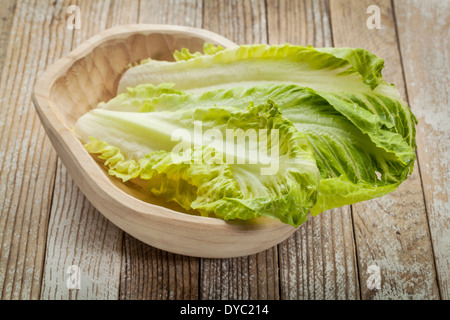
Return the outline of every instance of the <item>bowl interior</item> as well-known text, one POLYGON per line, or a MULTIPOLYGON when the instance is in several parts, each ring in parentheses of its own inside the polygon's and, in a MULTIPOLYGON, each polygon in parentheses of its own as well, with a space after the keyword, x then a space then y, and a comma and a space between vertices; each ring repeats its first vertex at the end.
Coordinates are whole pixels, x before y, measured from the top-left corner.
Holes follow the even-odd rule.
POLYGON ((115 96, 119 80, 128 64, 139 62, 148 58, 159 60, 173 61, 173 52, 182 48, 188 48, 193 52, 198 51, 202 52, 205 39, 191 35, 172 33, 155 33, 147 34, 133 34, 123 38, 107 40, 97 46, 85 56, 75 61, 71 67, 53 83, 50 92, 50 100, 56 109, 55 111, 69 128, 73 127, 79 117, 97 106, 99 102, 106 101, 115 96))

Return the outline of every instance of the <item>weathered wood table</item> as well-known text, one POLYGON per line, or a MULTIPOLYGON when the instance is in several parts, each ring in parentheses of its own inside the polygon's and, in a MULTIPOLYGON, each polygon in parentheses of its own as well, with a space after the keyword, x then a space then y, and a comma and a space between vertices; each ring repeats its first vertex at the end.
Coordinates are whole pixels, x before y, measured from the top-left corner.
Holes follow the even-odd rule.
POLYGON ((408 299, 450 299, 450 208, 448 200, 449 182, 449 73, 450 1, 309 0, 139 0, 72 0, 0 0, 0 171, 0 295, 2 299, 408 299), (35 81, 47 66, 93 35, 112 26, 132 23, 151 23, 174 24, 205 28, 222 35, 239 44, 256 43, 363 47, 386 59, 383 75, 388 81, 395 83, 419 120, 417 131, 417 163, 414 173, 397 191, 382 198, 325 212, 301 226, 295 234, 279 245, 256 255, 227 259, 201 259, 171 254, 144 244, 118 229, 95 210, 72 181, 49 142, 32 105, 31 96, 35 81), (379 268, 382 288, 373 291, 367 284, 373 265, 379 268), (78 5, 81 22, 80 29, 66 28, 71 19, 69 5, 78 5), (79 286, 72 286, 71 277, 76 271, 81 278, 79 286), (376 10, 371 5, 380 8, 380 21, 375 20, 376 10))

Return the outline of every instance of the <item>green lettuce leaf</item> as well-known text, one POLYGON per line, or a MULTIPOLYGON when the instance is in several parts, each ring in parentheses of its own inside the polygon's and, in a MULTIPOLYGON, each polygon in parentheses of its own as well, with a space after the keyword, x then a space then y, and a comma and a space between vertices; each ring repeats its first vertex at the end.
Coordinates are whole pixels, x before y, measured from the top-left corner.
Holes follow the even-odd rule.
POLYGON ((157 86, 149 85, 139 85, 134 88, 128 87, 125 93, 118 95, 106 103, 104 102, 99 103, 98 108, 101 108, 116 111, 125 111, 136 112, 144 108, 149 111, 153 103, 153 98, 166 94, 182 95, 185 94, 182 90, 173 90, 174 84, 172 83, 164 83, 157 86))
MULTIPOLYGON (((311 177, 297 189, 304 197, 292 203, 300 203, 314 215, 332 208, 380 197, 395 190, 413 170, 415 159, 415 127, 417 120, 401 97, 396 87, 382 79, 383 60, 366 50, 357 48, 318 48, 287 45, 272 46, 266 45, 248 45, 226 50, 205 43, 204 53, 192 53, 185 49, 174 53, 175 62, 148 60, 127 70, 120 81, 117 96, 98 107, 104 111, 111 110, 129 113, 139 113, 141 117, 154 117, 158 123, 161 114, 184 114, 189 111, 201 110, 217 117, 216 122, 224 110, 233 110, 236 115, 240 112, 249 112, 249 104, 260 106, 277 104, 283 113, 283 119, 295 127, 297 134, 302 137, 298 146, 308 147, 321 178, 316 186, 311 177), (305 187, 315 185, 314 195, 305 187)), ((275 185, 281 182, 247 173, 259 167, 235 166, 229 165, 233 181, 238 181, 245 175, 247 184, 263 182, 266 186, 275 185)), ((252 204, 252 214, 245 213, 239 208, 240 216, 256 216, 259 209, 264 215, 276 217, 273 209, 264 211, 263 206, 275 203, 277 198, 269 196, 267 203, 255 193, 250 198, 256 197, 259 205, 252 204)), ((186 205, 193 196, 178 199, 177 192, 169 192, 163 188, 159 193, 186 205)), ((226 202, 222 215, 241 206, 235 202, 226 202)), ((198 207, 207 212, 217 211, 214 199, 211 210, 204 202, 198 207)), ((180 186, 181 180, 177 177, 174 182, 174 190, 189 189, 188 185, 180 186)), ((276 204, 286 210, 287 206, 284 193, 278 195, 280 201, 286 205, 276 204)), ((158 145, 151 152, 161 152, 168 141, 158 145)), ((149 179, 157 184, 164 184, 165 178, 149 179)), ((305 210, 300 217, 295 222, 305 221, 305 210)), ((282 212, 280 220, 288 221, 286 214, 282 212)), ((223 150, 214 145, 214 149, 222 155, 223 150)), ((240 183, 238 189, 246 188, 244 183, 240 183)), ((201 152, 194 148, 189 154, 201 152)), ((236 128, 246 125, 236 122, 236 128)), ((308 165, 306 172, 313 172, 308 165)), ((134 150, 146 150, 140 146, 134 150)), ((151 126, 159 127, 157 122, 151 126)))
MULTIPOLYGON (((196 55, 186 60, 171 62, 151 60, 126 71, 119 84, 118 93, 125 92, 127 87, 133 87, 144 83, 157 85, 164 82, 175 83, 175 89, 198 92, 202 92, 217 88, 240 86, 249 87, 266 82, 288 83, 320 90, 335 92, 366 92, 371 89, 375 89, 382 60, 373 55, 366 54, 364 50, 347 49, 351 54, 343 55, 340 50, 335 54, 310 47, 287 45, 272 46, 266 45, 245 45, 235 48, 223 50, 211 55, 196 55), (372 61, 368 64, 369 57, 372 61)), ((392 94, 395 90, 383 84, 378 90, 392 94)))
MULTIPOLYGON (((192 108, 205 108, 231 105, 236 108, 244 109, 250 100, 258 104, 270 99, 282 107, 283 114, 293 123, 297 130, 305 134, 312 148, 321 176, 318 202, 310 212, 315 215, 328 209, 380 197, 394 190, 405 180, 412 169, 415 157, 414 149, 402 135, 410 130, 399 131, 395 125, 388 125, 374 114, 368 112, 337 94, 319 93, 311 89, 299 87, 295 85, 266 84, 249 88, 220 89, 206 92, 202 94, 190 94, 176 95, 166 94, 153 98, 150 104, 142 106, 133 110, 143 112, 177 110, 186 110, 192 108), (360 117, 361 113, 368 118, 360 117)), ((103 106, 106 107, 121 109, 118 101, 113 99, 103 106)), ((387 108, 381 106, 382 110, 392 110, 392 117, 397 119, 399 112, 404 109, 387 108)), ((382 96, 384 100, 390 99, 393 104, 400 102, 382 96)), ((371 108, 378 108, 372 100, 371 108)))
POLYGON ((333 104, 353 122, 358 122, 361 128, 381 147, 385 148, 391 138, 398 140, 398 136, 378 138, 373 132, 380 127, 401 135, 409 145, 415 146, 415 129, 416 119, 400 96, 395 86, 387 83, 381 76, 384 60, 363 49, 341 48, 318 48, 288 45, 275 46, 263 45, 246 45, 235 48, 223 50, 211 55, 200 55, 186 61, 170 62, 153 60, 127 70, 119 82, 118 93, 126 92, 126 88, 144 84, 174 83, 174 89, 192 93, 201 93, 218 89, 226 89, 238 87, 250 88, 255 86, 269 83, 280 84, 292 84, 313 89, 333 104))
POLYGON ((203 47, 203 54, 199 52, 191 53, 189 49, 183 47, 180 51, 176 50, 173 55, 176 62, 177 61, 188 60, 204 55, 213 55, 220 51, 225 50, 225 48, 219 45, 218 46, 214 46, 214 45, 208 42, 206 42, 203 47))
MULTIPOLYGON (((205 216, 213 216, 228 220, 238 219, 245 220, 261 217, 271 217, 292 225, 297 226, 306 221, 308 213, 317 201, 320 176, 314 157, 306 136, 296 130, 293 124, 282 115, 279 108, 269 100, 257 105, 250 103, 245 108, 221 107, 203 107, 145 113, 111 111, 99 108, 88 112, 79 119, 74 130, 89 152, 101 160, 108 169, 109 174, 126 181, 138 179, 145 183, 145 188, 154 195, 179 204, 184 208, 196 210, 205 216), (251 132, 256 140, 250 144, 251 132), (202 125, 199 132, 198 124, 202 125)), ((177 93, 159 95, 175 97, 177 93)))

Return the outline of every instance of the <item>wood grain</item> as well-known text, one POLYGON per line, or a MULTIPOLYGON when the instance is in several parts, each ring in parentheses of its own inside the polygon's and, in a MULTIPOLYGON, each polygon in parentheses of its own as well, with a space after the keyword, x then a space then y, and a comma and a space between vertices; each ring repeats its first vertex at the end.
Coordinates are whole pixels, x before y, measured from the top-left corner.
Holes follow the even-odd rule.
POLYGON ((418 118, 419 122, 417 129, 417 149, 430 230, 434 251, 441 298, 450 300, 450 240, 449 169, 450 155, 449 96, 450 68, 449 55, 450 23, 448 13, 450 9, 449 1, 437 1, 398 1, 394 2, 398 33, 407 91, 411 108, 418 118))
POLYGON ((71 37, 65 32, 65 1, 40 1, 38 6, 35 1, 18 1, 16 7, 6 51, 3 70, 0 82, 0 96, 2 100, 0 112, 0 195, 0 242, 0 286, 2 299, 39 299, 46 241, 47 223, 49 215, 56 161, 56 155, 48 140, 31 103, 34 82, 39 73, 50 63, 69 50, 71 37))
POLYGON ((5 58, 7 45, 11 27, 12 21, 14 15, 16 0, 0 0, 0 6, 2 10, 0 14, 0 75, 1 75, 5 58))
POLYGON ((290 238, 285 242, 279 245, 280 255, 281 299, 300 300, 354 300, 360 298, 358 275, 355 252, 355 246, 353 236, 353 230, 350 207, 346 207, 329 210, 311 219, 305 224, 290 238))
POLYGON ((121 233, 117 227, 113 226, 110 222, 100 215, 79 190, 68 174, 65 167, 58 160, 58 165, 55 183, 55 187, 49 224, 46 255, 41 294, 41 299, 48 300, 104 299, 113 300, 118 299, 118 292, 120 265, 121 233), (68 288, 66 284, 70 276, 75 277, 74 272, 67 269, 73 265, 77 266, 79 270, 78 274, 80 278, 79 288, 68 288))
POLYGON ((268 0, 267 5, 268 33, 269 43, 273 45, 287 43, 306 46, 310 44, 318 47, 333 46, 329 13, 329 5, 327 0, 312 1, 310 0, 295 0, 291 1, 281 0, 268 0))
POLYGON ((254 255, 244 257, 224 259, 202 259, 201 264, 200 295, 200 299, 205 300, 211 299, 216 300, 252 300, 256 299, 265 300, 274 300, 279 299, 278 258, 277 249, 273 248, 254 255))
POLYGON ((80 9, 81 15, 81 28, 74 30, 73 44, 72 48, 76 47, 89 38, 102 31, 117 25, 130 24, 136 23, 139 15, 139 0, 102 0, 98 1, 78 0, 77 3, 80 9))
MULTIPOLYGON (((430 238, 428 229, 420 177, 416 166, 414 173, 397 191, 381 198, 352 205, 358 257, 359 273, 361 281, 361 291, 363 299, 435 299, 439 297, 430 238), (370 290, 365 283, 371 274, 367 274, 368 266, 375 264, 380 268, 382 278, 381 289, 377 291, 370 290)), ((385 67, 383 74, 387 81, 395 83, 406 100, 405 88, 391 2, 387 0, 344 1, 336 0, 330 2, 330 7, 334 44, 337 47, 347 46, 352 47, 362 47, 385 59, 385 67), (370 16, 367 12, 367 7, 376 4, 381 10, 381 29, 368 29, 365 22, 370 16)))
POLYGON ((144 0, 140 2, 139 19, 139 23, 162 24, 166 24, 179 25, 200 28, 202 27, 203 4, 202 0, 144 0))
POLYGON ((163 300, 198 299, 198 285, 199 259, 170 253, 155 248, 145 244, 128 235, 124 236, 123 253, 123 259, 121 276, 120 299, 125 300, 163 300))
MULTIPOLYGON (((316 217, 312 218, 287 240, 279 245, 281 299, 359 299, 359 286, 350 205, 325 212, 316 217)), ((318 47, 333 46, 331 33, 328 1, 300 1, 268 0, 268 37, 271 44, 280 44, 287 43, 303 45, 311 44, 318 47)))
MULTIPOLYGON (((52 203, 52 210, 47 241, 46 262, 43 279, 41 299, 105 299, 114 300, 119 298, 119 293, 122 246, 122 231, 101 215, 86 198, 70 177, 60 159, 58 159, 55 187, 52 203), (66 273, 67 268, 72 265, 76 265, 80 268, 81 284, 79 289, 68 289, 65 283, 70 274, 66 273)), ((115 25, 133 23, 137 22, 138 12, 138 1, 89 1, 85 0, 77 3, 80 9, 82 25, 81 29, 75 30, 72 44, 74 48, 91 36, 115 25)))
POLYGON ((206 0, 204 3, 204 18, 203 27, 219 34, 233 41, 238 44, 267 43, 267 27, 265 1, 259 0, 244 0, 210 1, 206 0))

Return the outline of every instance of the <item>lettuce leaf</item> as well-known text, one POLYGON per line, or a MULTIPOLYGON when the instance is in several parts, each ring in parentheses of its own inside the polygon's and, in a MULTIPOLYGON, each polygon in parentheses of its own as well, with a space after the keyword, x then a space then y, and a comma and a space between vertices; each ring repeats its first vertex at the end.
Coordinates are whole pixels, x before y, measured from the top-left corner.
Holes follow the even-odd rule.
MULTIPOLYGON (((173 89, 185 91, 187 93, 201 93, 218 89, 228 89, 238 87, 249 88, 267 83, 280 84, 291 84, 312 89, 326 97, 331 103, 337 99, 347 102, 334 105, 353 122, 360 122, 362 127, 373 128, 365 131, 371 135, 375 127, 382 127, 402 135, 409 145, 415 146, 415 129, 416 119, 400 96, 395 86, 387 83, 381 76, 384 60, 363 49, 343 48, 318 48, 288 45, 275 46, 263 45, 247 45, 220 51, 211 55, 200 55, 185 61, 171 62, 153 60, 127 70, 119 82, 118 93, 124 93, 128 87, 135 87, 141 84, 149 84, 174 83, 173 89)), ((390 137, 379 139, 376 134, 371 137, 382 147, 390 137)))
MULTIPOLYGON (((316 204, 320 177, 316 162, 306 136, 296 130, 293 124, 282 115, 278 107, 271 100, 256 105, 249 103, 246 108, 220 107, 201 107, 170 111, 161 111, 149 113, 120 112, 98 108, 87 113, 78 120, 74 130, 89 152, 101 160, 108 169, 109 174, 125 181, 139 179, 150 193, 178 203, 184 208, 197 210, 204 216, 213 216, 228 220, 238 219, 246 220, 264 216, 278 219, 295 227, 306 221, 308 212, 316 204), (256 143, 246 142, 247 134, 255 132, 256 143), (202 124, 201 132, 196 125, 202 124), (229 132, 234 133, 229 140, 229 132)), ((148 92, 151 96, 155 91, 146 90, 138 92, 148 92)), ((171 93, 172 98, 179 94, 171 93)), ((122 98, 115 100, 123 103, 122 98)))
POLYGON ((164 83, 157 86, 150 86, 146 85, 138 86, 135 88, 127 88, 126 93, 117 96, 111 100, 107 103, 103 102, 99 103, 98 108, 102 108, 110 110, 118 111, 122 111, 125 109, 128 111, 137 111, 143 108, 150 109, 152 104, 153 98, 158 97, 164 94, 171 94, 180 95, 185 94, 182 90, 173 90, 174 84, 172 83, 164 83))
MULTIPOLYGON (((348 102, 327 94, 320 94, 313 90, 292 85, 274 84, 257 86, 248 89, 239 87, 231 89, 223 89, 206 92, 200 95, 194 94, 171 95, 167 94, 152 98, 151 103, 134 109, 133 112, 143 112, 175 110, 186 110, 192 108, 205 108, 231 105, 236 108, 244 108, 250 100, 257 104, 270 99, 282 106, 283 114, 293 123, 297 130, 305 134, 312 148, 321 176, 318 201, 311 212, 315 215, 328 209, 380 197, 394 190, 405 180, 412 169, 415 157, 414 150, 400 134, 385 128, 382 122, 375 126, 377 122, 372 114, 370 127, 363 121, 350 121, 347 115, 354 110, 357 117, 359 108, 355 109, 353 105, 348 106, 348 102), (381 148, 370 137, 380 139, 388 137, 385 148, 381 148), (344 108, 344 113, 338 112, 344 108)), ((121 107, 120 101, 112 99, 102 107, 129 110, 126 105, 121 107)))
POLYGON ((220 51, 225 50, 225 48, 219 45, 218 46, 214 46, 214 45, 208 42, 206 42, 203 47, 203 54, 199 52, 191 53, 189 49, 183 47, 180 51, 176 50, 173 55, 176 62, 177 61, 188 60, 204 55, 213 55, 220 51))
POLYGON ((214 54, 198 55, 191 55, 189 59, 172 62, 152 60, 134 67, 126 71, 119 84, 118 93, 125 92, 127 87, 134 87, 140 84, 146 84, 175 83, 175 89, 189 91, 202 92, 217 88, 232 87, 238 86, 249 87, 267 82, 288 83, 319 90, 335 92, 366 92, 377 89, 380 93, 390 96, 398 97, 396 90, 383 81, 379 82, 383 60, 362 49, 340 48, 329 48, 317 49, 310 46, 306 47, 286 44, 274 46, 262 45, 245 45, 230 49, 220 50, 214 54))

